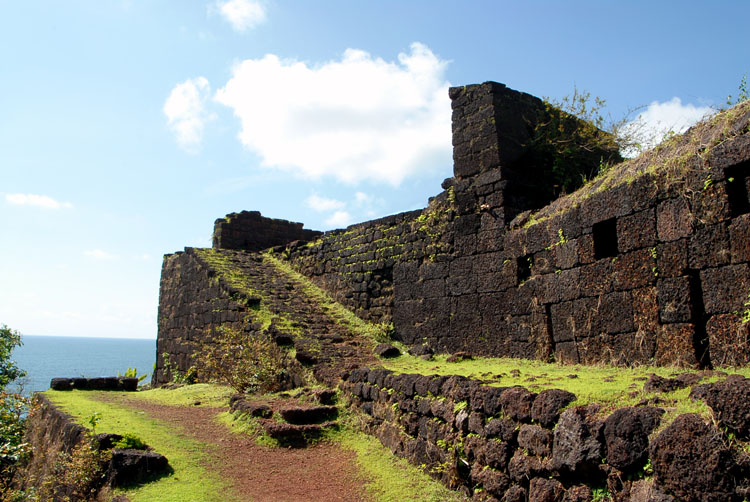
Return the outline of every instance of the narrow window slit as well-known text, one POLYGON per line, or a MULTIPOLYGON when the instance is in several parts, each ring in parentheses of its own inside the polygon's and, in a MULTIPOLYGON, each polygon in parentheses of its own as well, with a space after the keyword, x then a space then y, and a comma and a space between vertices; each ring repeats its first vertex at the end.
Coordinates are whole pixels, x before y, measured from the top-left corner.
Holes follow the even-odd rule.
POLYGON ((615 217, 592 225, 593 229, 594 249, 595 259, 599 259, 617 256, 618 252, 616 221, 615 217))
POLYGON ((727 169, 725 172, 727 179, 726 187, 730 211, 733 218, 745 214, 750 213, 750 160, 727 169))
POLYGON ((517 280, 518 284, 519 284, 531 277, 531 273, 532 255, 525 255, 525 256, 517 258, 517 280))

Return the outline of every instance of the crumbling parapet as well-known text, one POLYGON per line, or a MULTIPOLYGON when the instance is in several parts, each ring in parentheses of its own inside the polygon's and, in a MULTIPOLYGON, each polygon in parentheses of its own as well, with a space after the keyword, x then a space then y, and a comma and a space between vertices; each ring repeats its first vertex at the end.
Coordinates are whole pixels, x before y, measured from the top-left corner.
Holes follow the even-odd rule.
POLYGON ((304 229, 303 224, 280 219, 264 218, 259 211, 243 211, 239 213, 232 213, 215 221, 212 242, 213 248, 253 251, 258 251, 280 245, 284 245, 297 240, 311 240, 321 236, 322 232, 304 229))

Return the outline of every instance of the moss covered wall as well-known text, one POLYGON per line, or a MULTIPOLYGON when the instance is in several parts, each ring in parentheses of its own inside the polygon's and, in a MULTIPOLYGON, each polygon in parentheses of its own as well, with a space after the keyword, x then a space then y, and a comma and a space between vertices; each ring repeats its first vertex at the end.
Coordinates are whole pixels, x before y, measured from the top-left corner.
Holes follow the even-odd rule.
MULTIPOLYGON (((638 158, 612 167, 574 192, 550 201, 548 173, 562 157, 546 148, 539 131, 551 117, 548 103, 493 83, 450 89, 453 111, 454 177, 442 182, 444 191, 431 200, 427 208, 367 222, 275 248, 274 252, 364 319, 393 324, 395 336, 409 345, 426 344, 436 350, 574 362, 641 363, 696 365, 745 365, 750 363, 750 198, 750 105, 739 105, 638 158)), ((166 338, 178 340, 199 336, 201 323, 238 322, 236 316, 206 310, 216 291, 202 293, 200 309, 172 285, 179 270, 165 258, 159 338, 162 352, 166 338)), ((613 152, 603 147, 597 155, 562 158, 585 173, 613 152)), ((191 281, 206 281, 208 277, 182 275, 181 282, 191 291, 191 281)), ((179 342, 173 341, 176 357, 188 357, 179 342)))
POLYGON ((527 164, 532 150, 535 121, 546 112, 542 101, 493 83, 451 89, 454 109, 454 177, 443 182, 444 190, 423 213, 414 212, 327 233, 310 245, 289 248, 286 253, 292 264, 366 319, 393 321, 397 337, 409 344, 426 344, 440 351, 466 350, 476 354, 548 359, 572 362, 648 363, 694 365, 742 365, 750 363, 749 324, 745 322, 750 292, 749 215, 750 144, 748 132, 748 106, 735 108, 638 159, 613 167, 580 189, 539 208, 528 173, 537 173, 537 185, 545 183, 543 166, 527 164))

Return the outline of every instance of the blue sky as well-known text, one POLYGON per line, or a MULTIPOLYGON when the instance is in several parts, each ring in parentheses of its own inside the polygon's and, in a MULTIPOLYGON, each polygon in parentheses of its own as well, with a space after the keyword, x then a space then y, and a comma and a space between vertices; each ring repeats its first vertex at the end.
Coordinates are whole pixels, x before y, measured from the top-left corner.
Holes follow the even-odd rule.
POLYGON ((235 210, 259 210, 266 216, 305 222, 305 227, 324 230, 423 206, 451 173, 449 86, 493 80, 532 94, 560 99, 577 87, 607 100, 607 112, 617 118, 636 106, 673 126, 723 104, 750 68, 750 44, 747 39, 748 2, 558 1, 332 1, 170 0, 0 1, 0 321, 26 334, 155 338, 161 256, 189 246, 209 246, 213 220, 235 210))

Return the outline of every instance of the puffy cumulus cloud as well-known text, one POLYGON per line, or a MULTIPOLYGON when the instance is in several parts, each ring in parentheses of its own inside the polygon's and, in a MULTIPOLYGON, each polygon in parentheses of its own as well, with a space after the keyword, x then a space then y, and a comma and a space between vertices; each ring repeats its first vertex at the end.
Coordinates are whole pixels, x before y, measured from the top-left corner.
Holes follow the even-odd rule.
POLYGON ((260 156, 264 166, 294 171, 311 178, 330 176, 351 183, 369 180, 399 185, 406 177, 451 163, 451 111, 447 90, 450 84, 443 78, 447 62, 439 59, 425 44, 413 43, 409 52, 399 54, 397 62, 388 62, 360 50, 347 49, 340 60, 314 66, 292 60, 282 60, 274 55, 243 61, 235 65, 232 78, 215 95, 216 101, 231 108, 241 122, 239 138, 243 145, 260 156))
POLYGON ((346 211, 335 211, 332 216, 325 220, 325 224, 330 227, 337 228, 342 228, 347 226, 351 224, 353 220, 351 215, 346 211))
POLYGON ((117 256, 109 253, 105 251, 98 249, 94 249, 92 250, 88 250, 84 251, 84 255, 93 259, 103 261, 111 261, 117 259, 117 256))
POLYGON ((263 6, 260 2, 249 0, 229 0, 225 1, 217 1, 215 7, 224 19, 229 22, 234 30, 242 32, 253 28, 262 23, 266 20, 265 10, 263 6))
POLYGON ((205 123, 213 117, 206 110, 206 102, 210 96, 210 86, 207 79, 203 77, 189 79, 175 86, 172 90, 163 107, 163 111, 167 118, 170 127, 174 133, 178 143, 185 151, 195 152, 199 147, 203 137, 205 123))
POLYGON ((624 152, 625 156, 630 157, 658 145, 668 134, 680 134, 701 120, 716 112, 713 108, 706 106, 697 106, 689 103, 684 105, 679 97, 674 97, 670 100, 665 102, 653 102, 631 122, 624 126, 624 133, 631 136, 640 144, 640 148, 635 147, 624 152))
POLYGON ((305 205, 310 208, 318 212, 322 212, 331 211, 345 207, 345 203, 339 200, 322 197, 315 194, 313 194, 305 200, 305 205))
POLYGON ((43 195, 15 193, 16 194, 5 194, 6 203, 7 202, 14 205, 27 206, 32 206, 49 209, 63 209, 72 208, 72 204, 68 202, 60 202, 48 196, 43 195))

